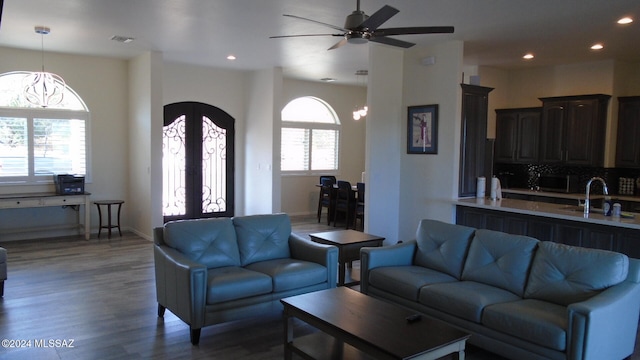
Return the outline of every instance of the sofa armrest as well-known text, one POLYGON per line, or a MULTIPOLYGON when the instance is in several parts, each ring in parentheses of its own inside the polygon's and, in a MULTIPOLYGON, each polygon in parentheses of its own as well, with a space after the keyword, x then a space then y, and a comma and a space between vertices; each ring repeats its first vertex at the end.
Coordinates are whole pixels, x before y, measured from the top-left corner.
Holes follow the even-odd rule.
POLYGON ((199 329, 205 325, 206 290, 207 284, 207 268, 202 264, 192 261, 176 250, 167 246, 159 245, 154 245, 154 254, 156 289, 158 303, 167 308, 179 318, 189 325, 193 329, 199 329))
POLYGON ((360 269, 361 273, 360 284, 360 289, 362 293, 367 294, 368 290, 369 271, 377 267, 398 266, 407 266, 412 265, 416 247, 416 241, 406 242, 384 247, 364 247, 360 249, 360 269))
POLYGON ((638 299, 640 295, 640 284, 628 281, 622 283, 609 288, 601 293, 585 301, 568 305, 568 344, 567 359, 579 360, 598 359, 621 359, 633 354, 640 312, 640 303, 638 299))
POLYGON ((309 240, 307 240, 296 234, 291 234, 289 238, 289 244, 291 256, 292 258, 317 263, 327 268, 327 275, 328 283, 330 288, 336 287, 338 256, 338 248, 335 246, 316 243, 309 240))

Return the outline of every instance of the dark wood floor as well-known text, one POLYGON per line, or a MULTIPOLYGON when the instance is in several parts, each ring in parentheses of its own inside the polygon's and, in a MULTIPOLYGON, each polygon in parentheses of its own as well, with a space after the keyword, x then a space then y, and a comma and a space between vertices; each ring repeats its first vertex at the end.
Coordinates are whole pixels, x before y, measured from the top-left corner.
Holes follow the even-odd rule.
MULTIPOLYGON (((0 299, 0 339, 31 341, 31 348, 0 348, 0 359, 256 359, 282 359, 282 345, 283 329, 281 313, 267 314, 259 318, 203 328, 199 347, 190 345, 188 326, 168 311, 163 320, 157 317, 155 296, 152 243, 132 234, 121 237, 85 240, 81 237, 0 243, 8 251, 9 278, 5 283, 5 297, 0 299), (55 342, 48 346, 50 339, 73 347, 57 347, 55 342)), ((313 219, 298 219, 294 223, 294 231, 301 234, 329 230, 326 226, 318 223, 313 219)), ((474 360, 501 359, 494 355, 469 346, 466 359, 474 360)), ((301 322, 296 322, 295 335, 310 333, 316 330, 301 322)))

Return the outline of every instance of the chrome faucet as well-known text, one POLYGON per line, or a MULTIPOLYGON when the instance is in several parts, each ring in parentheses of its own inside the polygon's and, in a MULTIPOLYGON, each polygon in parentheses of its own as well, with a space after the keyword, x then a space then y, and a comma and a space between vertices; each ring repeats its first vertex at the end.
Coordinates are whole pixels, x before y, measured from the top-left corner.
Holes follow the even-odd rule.
POLYGON ((584 215, 588 215, 589 214, 590 202, 590 188, 593 181, 596 180, 602 183, 603 187, 603 191, 604 195, 608 195, 608 188, 604 180, 600 177, 593 177, 587 182, 584 206, 584 215))

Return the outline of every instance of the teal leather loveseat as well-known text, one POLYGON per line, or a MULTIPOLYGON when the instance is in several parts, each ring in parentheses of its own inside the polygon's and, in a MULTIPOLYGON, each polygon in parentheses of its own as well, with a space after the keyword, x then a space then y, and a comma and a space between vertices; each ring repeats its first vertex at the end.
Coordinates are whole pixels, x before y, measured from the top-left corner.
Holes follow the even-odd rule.
POLYGON ((225 218, 220 218, 174 221, 154 230, 154 253, 158 316, 163 317, 166 308, 190 326, 191 344, 198 344, 202 327, 229 321, 247 318, 282 308, 280 298, 335 287, 337 276, 338 249, 333 246, 317 244, 292 234, 290 219, 286 214, 271 214, 225 218))
POLYGON ((608 360, 623 359, 634 352, 640 309, 640 261, 619 253, 539 241, 533 238, 473 228, 430 220, 421 220, 414 240, 386 247, 361 249, 361 292, 393 302, 446 322, 471 334, 469 343, 511 359, 535 359, 608 360))

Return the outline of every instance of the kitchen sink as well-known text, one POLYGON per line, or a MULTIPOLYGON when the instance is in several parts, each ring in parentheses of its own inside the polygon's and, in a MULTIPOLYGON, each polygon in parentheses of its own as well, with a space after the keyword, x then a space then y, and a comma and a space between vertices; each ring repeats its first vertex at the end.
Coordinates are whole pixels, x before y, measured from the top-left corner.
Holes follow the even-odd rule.
MULTIPOLYGON (((584 211, 584 206, 566 205, 559 208, 560 210, 565 211, 574 212, 578 212, 583 213, 584 211)), ((604 212, 602 208, 598 208, 592 207, 589 209, 590 213, 594 213, 603 214, 604 212)))

